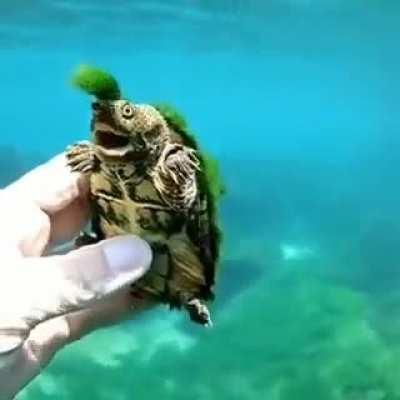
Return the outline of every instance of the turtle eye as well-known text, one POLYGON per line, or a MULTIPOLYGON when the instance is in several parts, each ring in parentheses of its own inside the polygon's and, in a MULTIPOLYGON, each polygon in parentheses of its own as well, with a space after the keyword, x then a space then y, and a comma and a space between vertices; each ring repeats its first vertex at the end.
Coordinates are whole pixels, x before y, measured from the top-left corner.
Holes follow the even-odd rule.
POLYGON ((128 103, 127 103, 123 105, 122 110, 122 116, 127 119, 131 119, 133 117, 134 111, 132 106, 128 103))

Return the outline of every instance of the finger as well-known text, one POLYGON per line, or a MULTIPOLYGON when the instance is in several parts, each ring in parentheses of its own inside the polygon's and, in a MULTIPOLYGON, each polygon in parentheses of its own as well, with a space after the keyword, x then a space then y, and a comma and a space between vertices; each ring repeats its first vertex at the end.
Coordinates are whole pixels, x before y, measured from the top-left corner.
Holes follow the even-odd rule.
POLYGON ((63 317, 67 322, 69 329, 69 336, 65 342, 72 342, 78 340, 85 335, 98 328, 111 325, 133 314, 133 310, 132 303, 133 299, 129 289, 120 292, 103 301, 100 302, 89 308, 73 313, 71 313, 63 317))
POLYGON ((79 198, 74 200, 64 209, 56 213, 50 217, 35 204, 11 193, 6 192, 1 194, 0 199, 0 208, 4 210, 11 210, 3 214, 2 221, 2 228, 0 231, 0 248, 3 256, 7 255, 21 255, 27 257, 40 256, 50 247, 70 240, 77 236, 80 231, 87 225, 90 215, 90 208, 88 203, 79 198), (11 211, 15 209, 19 211, 15 213, 11 211))
POLYGON ((146 242, 135 236, 122 236, 106 240, 94 245, 82 247, 65 255, 22 259, 20 268, 16 268, 9 272, 15 275, 10 277, 9 281, 15 283, 1 286, 0 299, 13 299, 11 304, 2 311, 3 326, 8 327, 8 331, 28 332, 39 323, 54 317, 83 309, 91 306, 140 278, 149 268, 152 257, 150 246, 146 242), (17 287, 20 295, 16 294, 17 287))
POLYGON ((79 198, 74 200, 65 208, 52 215, 50 219, 51 225, 50 245, 52 246, 71 240, 78 235, 81 230, 89 223, 90 211, 89 203, 79 198))
POLYGON ((53 289, 52 301, 45 295, 47 302, 46 319, 55 315, 65 314, 85 308, 105 298, 139 279, 149 268, 152 258, 150 246, 140 238, 133 236, 122 236, 106 240, 94 245, 86 246, 62 256, 53 256, 40 259, 42 263, 41 273, 45 276, 54 271, 55 279, 50 286, 55 289, 59 292, 55 294, 53 289))
POLYGON ((111 298, 99 303, 92 307, 84 310, 69 314, 63 318, 67 320, 69 328, 69 332, 68 343, 78 340, 98 328, 112 325, 120 321, 137 315, 155 306, 155 302, 148 299, 139 299, 133 297, 130 290, 123 290, 115 295, 111 298))
POLYGON ((52 215, 61 210, 78 198, 88 201, 89 183, 87 176, 77 173, 72 173, 67 165, 65 154, 62 153, 44 164, 29 172, 17 181, 6 188, 6 190, 33 201, 44 211, 50 215, 52 215))
MULTIPOLYGON (((0 196, 0 208, 6 211, 2 213, 0 236, 0 249, 3 258, 7 256, 38 256, 42 254, 48 243, 50 235, 50 220, 48 215, 32 202, 27 200, 23 197, 17 196, 5 190, 0 196)), ((3 265, 0 267, 8 267, 8 265, 3 265)))
POLYGON ((101 327, 106 327, 129 317, 135 316, 139 313, 152 306, 150 302, 135 303, 129 290, 124 290, 117 293, 106 300, 101 302, 90 308, 46 321, 38 325, 32 330, 24 347, 28 354, 33 354, 36 359, 42 368, 47 365, 58 351, 68 344, 79 339, 97 329, 101 327))
POLYGON ((10 210, 9 213, 4 213, 2 220, 2 229, 0 232, 0 247, 3 256, 7 255, 21 255, 27 257, 40 256, 50 247, 73 239, 87 224, 90 216, 89 204, 81 199, 76 199, 64 209, 58 212, 51 217, 32 202, 28 201, 13 194, 5 194, 0 195, 0 205, 1 209, 10 210), (17 213, 11 212, 14 209, 18 209, 17 213))

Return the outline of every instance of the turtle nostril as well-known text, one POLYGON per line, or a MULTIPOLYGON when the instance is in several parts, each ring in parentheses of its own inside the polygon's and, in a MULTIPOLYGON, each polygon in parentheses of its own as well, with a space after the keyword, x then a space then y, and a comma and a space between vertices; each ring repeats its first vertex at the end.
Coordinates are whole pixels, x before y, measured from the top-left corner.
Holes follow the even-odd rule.
POLYGON ((99 103, 95 101, 95 102, 92 103, 92 110, 94 111, 98 111, 100 109, 100 105, 99 103))

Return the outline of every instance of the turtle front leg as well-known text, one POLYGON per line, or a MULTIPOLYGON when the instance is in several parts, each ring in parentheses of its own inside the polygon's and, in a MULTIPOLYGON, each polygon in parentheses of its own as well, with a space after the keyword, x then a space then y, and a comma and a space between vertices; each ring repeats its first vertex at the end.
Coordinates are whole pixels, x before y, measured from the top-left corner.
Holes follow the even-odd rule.
POLYGON ((184 212, 188 210, 192 205, 197 195, 197 189, 196 174, 200 167, 200 163, 195 151, 192 149, 177 143, 172 143, 167 145, 153 173, 153 178, 155 186, 166 203, 173 209, 177 211, 184 212))
POLYGON ((95 154, 94 146, 91 142, 87 141, 81 141, 67 148, 66 151, 67 164, 71 169, 71 171, 75 172, 88 173, 93 172, 98 167, 99 161, 95 154))

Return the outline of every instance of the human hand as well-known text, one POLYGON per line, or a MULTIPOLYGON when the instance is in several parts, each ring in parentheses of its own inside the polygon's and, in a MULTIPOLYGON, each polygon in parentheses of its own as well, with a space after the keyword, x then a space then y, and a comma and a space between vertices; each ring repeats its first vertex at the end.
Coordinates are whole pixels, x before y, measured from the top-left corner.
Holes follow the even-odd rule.
POLYGON ((151 249, 147 243, 134 236, 122 236, 106 240, 94 245, 86 246, 63 255, 46 255, 55 244, 72 239, 88 221, 89 215, 88 195, 89 191, 87 177, 68 171, 64 153, 34 170, 0 192, 0 249, 1 253, 0 278, 0 400, 11 399, 48 364, 58 350, 99 326, 113 322, 126 314, 132 308, 128 287, 148 270, 152 259, 151 249))

